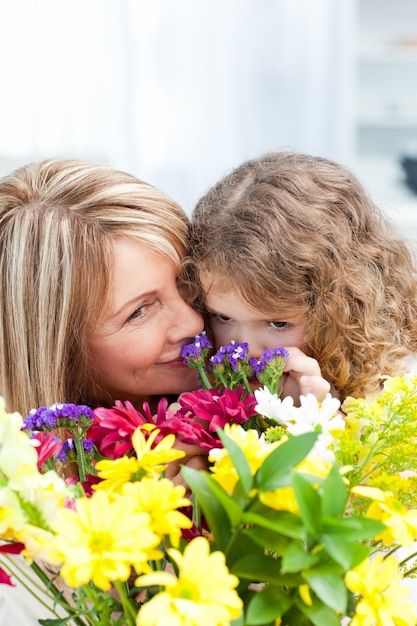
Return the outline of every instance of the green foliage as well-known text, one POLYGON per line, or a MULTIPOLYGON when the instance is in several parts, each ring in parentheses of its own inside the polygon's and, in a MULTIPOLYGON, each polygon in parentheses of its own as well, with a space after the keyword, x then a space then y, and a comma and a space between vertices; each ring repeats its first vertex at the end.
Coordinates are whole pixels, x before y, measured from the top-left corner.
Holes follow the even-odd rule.
POLYGON ((184 475, 206 518, 213 537, 214 547, 224 552, 229 571, 240 578, 239 594, 244 601, 244 618, 234 623, 244 626, 273 625, 280 616, 283 624, 340 626, 340 616, 352 614, 351 594, 345 586, 344 575, 369 555, 371 550, 367 543, 386 527, 379 522, 359 516, 351 516, 347 510, 349 493, 347 486, 337 467, 333 466, 326 477, 302 473, 297 468, 313 446, 317 435, 312 433, 294 437, 276 448, 266 457, 258 470, 252 473, 248 462, 243 453, 229 436, 223 433, 222 438, 239 477, 238 486, 239 502, 234 495, 229 495, 209 473, 184 468, 184 475), (261 501, 264 494, 281 489, 291 489, 297 511, 275 510, 261 501), (307 597, 302 590, 308 589, 307 597))

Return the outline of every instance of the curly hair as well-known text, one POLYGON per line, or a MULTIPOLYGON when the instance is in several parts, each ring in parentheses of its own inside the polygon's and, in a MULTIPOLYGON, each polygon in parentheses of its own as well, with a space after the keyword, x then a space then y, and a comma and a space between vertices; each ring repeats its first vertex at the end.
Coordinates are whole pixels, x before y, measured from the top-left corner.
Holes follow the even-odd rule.
POLYGON ((210 276, 218 289, 236 290, 247 304, 274 319, 274 311, 283 314, 296 311, 306 317, 305 340, 310 356, 318 360, 323 375, 334 387, 342 400, 349 395, 356 397, 377 391, 382 375, 397 375, 403 371, 405 356, 417 351, 417 279, 411 251, 389 222, 371 200, 355 176, 341 165, 320 157, 290 152, 267 153, 242 164, 212 187, 199 201, 193 213, 190 240, 189 272, 197 282, 201 276, 210 276))

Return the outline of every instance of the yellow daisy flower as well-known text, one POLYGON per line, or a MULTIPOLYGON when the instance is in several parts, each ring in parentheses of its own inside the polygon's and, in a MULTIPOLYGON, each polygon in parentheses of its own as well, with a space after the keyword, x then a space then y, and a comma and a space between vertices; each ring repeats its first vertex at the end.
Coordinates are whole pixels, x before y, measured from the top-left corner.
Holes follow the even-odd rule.
POLYGON ((113 502, 105 492, 97 492, 90 498, 81 498, 75 502, 76 510, 64 509, 60 511, 54 528, 56 534, 55 545, 63 563, 61 570, 61 576, 70 587, 77 587, 91 581, 104 591, 110 589, 112 580, 126 581, 131 573, 131 566, 135 567, 137 573, 150 570, 147 561, 163 556, 155 548, 159 543, 159 538, 151 531, 149 515, 142 513, 134 513, 129 499, 121 498, 113 502))
POLYGON ((137 428, 132 437, 132 441, 137 457, 124 457, 113 460, 100 460, 96 465, 97 475, 104 480, 92 488, 96 490, 102 490, 112 493, 121 493, 124 483, 140 481, 146 476, 157 477, 165 470, 169 462, 183 457, 185 452, 171 448, 175 442, 175 435, 167 435, 153 447, 154 442, 160 431, 151 424, 146 424, 137 428), (143 430, 152 431, 146 439, 143 430))
POLYGON ((402 503, 397 500, 392 492, 387 491, 385 492, 377 488, 362 486, 358 486, 352 489, 352 493, 366 497, 373 501, 366 513, 367 517, 380 521, 386 525, 387 529, 375 537, 376 541, 381 541, 386 546, 397 544, 404 546, 411 547, 412 543, 417 539, 417 509, 407 510, 402 503))
POLYGON ((358 566, 346 574, 345 578, 346 586, 353 592, 361 596, 356 608, 355 614, 349 626, 381 626, 390 625, 404 626, 415 624, 417 617, 415 609, 412 603, 406 599, 409 594, 409 590, 401 586, 402 576, 399 570, 398 560, 388 556, 384 561, 382 555, 377 555, 373 560, 367 559, 358 566))
POLYGON ((178 577, 168 572, 157 572, 139 577, 136 581, 136 585, 141 586, 161 585, 165 587, 164 591, 154 596, 149 602, 142 606, 137 616, 136 625, 141 626, 156 626, 163 623, 172 626, 226 626, 241 614, 243 604, 235 589, 239 582, 237 577, 229 573, 223 553, 214 551, 211 555, 208 540, 202 537, 196 537, 186 547, 183 554, 174 549, 168 551, 170 556, 177 564, 179 573, 178 577))
MULTIPOLYGON (((224 429, 225 433, 233 439, 243 451, 251 469, 253 476, 262 464, 265 458, 278 446, 280 442, 269 444, 260 436, 256 430, 244 430, 239 424, 226 424, 224 429)), ((210 469, 213 473, 213 478, 222 485, 227 492, 231 494, 238 480, 237 472, 232 462, 226 449, 215 448, 210 451, 209 459, 213 464, 210 469)))
POLYGON ((169 480, 165 478, 160 479, 150 478, 144 478, 142 481, 134 483, 128 483, 124 485, 123 491, 123 495, 131 501, 133 512, 146 512, 150 517, 150 523, 152 530, 162 538, 168 535, 173 546, 178 547, 181 535, 181 528, 192 528, 192 521, 177 509, 191 504, 190 500, 184 496, 186 491, 183 485, 176 486, 169 480))

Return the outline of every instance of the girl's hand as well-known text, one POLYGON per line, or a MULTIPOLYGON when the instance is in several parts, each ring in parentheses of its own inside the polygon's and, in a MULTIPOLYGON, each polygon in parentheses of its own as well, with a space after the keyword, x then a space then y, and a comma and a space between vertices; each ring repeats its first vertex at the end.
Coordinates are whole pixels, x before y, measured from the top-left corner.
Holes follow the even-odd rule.
POLYGON ((309 357, 298 348, 294 347, 286 348, 289 353, 284 369, 281 388, 282 390, 282 398, 289 396, 293 397, 296 405, 301 395, 313 394, 320 403, 325 399, 331 388, 330 383, 322 377, 320 367, 317 361, 313 358, 309 357))

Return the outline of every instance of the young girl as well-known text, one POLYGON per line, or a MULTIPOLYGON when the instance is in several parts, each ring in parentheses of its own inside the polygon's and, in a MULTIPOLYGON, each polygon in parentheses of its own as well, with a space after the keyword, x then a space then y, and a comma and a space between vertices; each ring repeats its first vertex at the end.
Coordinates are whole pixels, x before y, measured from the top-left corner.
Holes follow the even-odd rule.
POLYGON ((288 152, 278 152, 245 162, 211 188, 197 204, 192 218, 190 272, 204 292, 204 304, 216 347, 232 340, 246 341, 253 356, 258 356, 268 347, 285 346, 290 350, 282 396, 314 393, 320 401, 330 390, 343 401, 346 396, 363 396, 379 390, 381 376, 401 374, 412 367, 413 353, 417 353, 417 277, 411 254, 405 243, 369 198, 356 178, 342 166, 323 158, 288 152))

